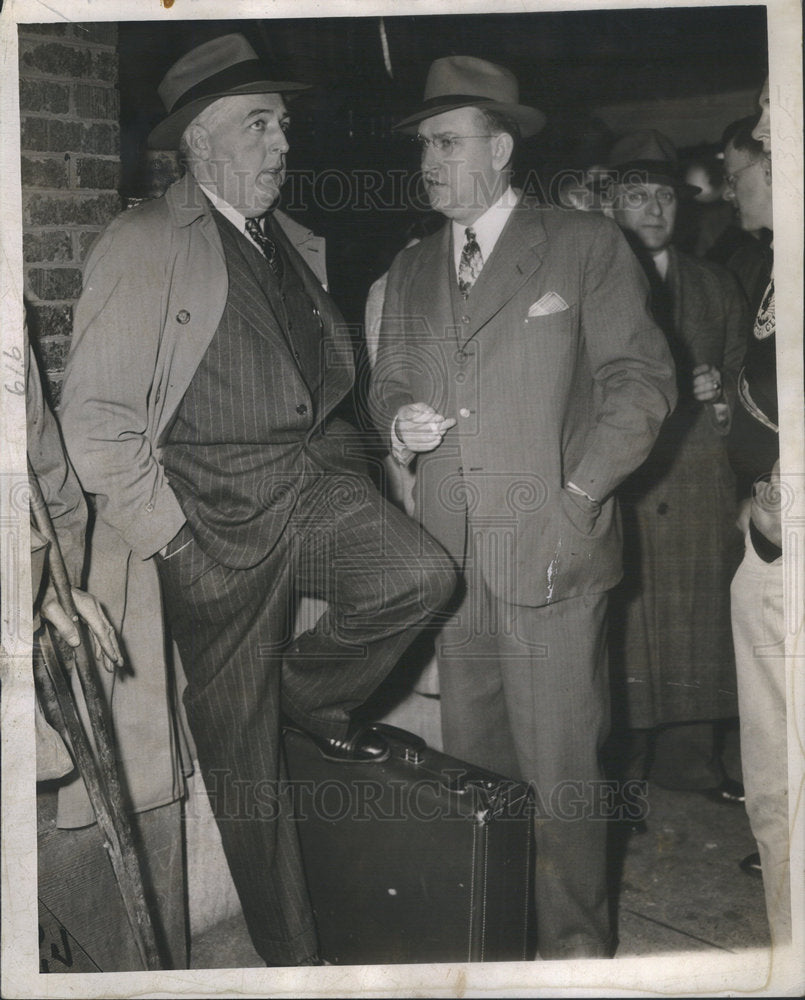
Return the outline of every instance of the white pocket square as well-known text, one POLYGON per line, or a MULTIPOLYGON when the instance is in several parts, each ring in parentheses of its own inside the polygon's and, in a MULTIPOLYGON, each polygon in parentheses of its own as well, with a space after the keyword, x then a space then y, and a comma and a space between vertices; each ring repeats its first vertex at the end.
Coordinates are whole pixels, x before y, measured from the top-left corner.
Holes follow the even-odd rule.
POLYGON ((550 291, 543 296, 529 307, 528 313, 528 317, 544 316, 566 310, 569 308, 566 302, 556 292, 550 291))

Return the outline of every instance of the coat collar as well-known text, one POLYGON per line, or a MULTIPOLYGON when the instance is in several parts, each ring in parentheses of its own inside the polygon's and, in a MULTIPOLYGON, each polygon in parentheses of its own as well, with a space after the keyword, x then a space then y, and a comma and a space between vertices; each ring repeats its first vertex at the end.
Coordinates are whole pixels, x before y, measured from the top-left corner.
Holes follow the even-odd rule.
POLYGON ((210 208, 209 202, 190 171, 186 170, 183 176, 169 187, 165 195, 166 202, 169 208, 172 222, 176 227, 180 228, 190 225, 203 216, 209 216, 210 208))

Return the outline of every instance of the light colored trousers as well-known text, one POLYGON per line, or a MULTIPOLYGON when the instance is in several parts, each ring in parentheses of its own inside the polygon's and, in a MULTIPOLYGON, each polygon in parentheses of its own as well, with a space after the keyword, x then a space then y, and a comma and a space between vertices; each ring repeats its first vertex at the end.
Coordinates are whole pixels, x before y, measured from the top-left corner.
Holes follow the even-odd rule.
POLYGON ((756 553, 747 534, 745 554, 731 585, 731 613, 738 686, 742 765, 748 818, 759 849, 768 917, 773 944, 782 944, 791 939, 790 854, 786 715, 785 636, 782 557, 771 564, 763 562, 756 553))

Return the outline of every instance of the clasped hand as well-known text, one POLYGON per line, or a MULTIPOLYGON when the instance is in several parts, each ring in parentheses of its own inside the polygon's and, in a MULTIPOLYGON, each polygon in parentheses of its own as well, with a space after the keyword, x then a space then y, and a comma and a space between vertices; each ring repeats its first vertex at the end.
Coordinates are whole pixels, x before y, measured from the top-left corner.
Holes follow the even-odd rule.
POLYGON ((692 391, 695 399, 701 402, 719 402, 722 398, 723 392, 721 375, 718 369, 714 366, 706 364, 695 366, 692 373, 693 377, 692 391))

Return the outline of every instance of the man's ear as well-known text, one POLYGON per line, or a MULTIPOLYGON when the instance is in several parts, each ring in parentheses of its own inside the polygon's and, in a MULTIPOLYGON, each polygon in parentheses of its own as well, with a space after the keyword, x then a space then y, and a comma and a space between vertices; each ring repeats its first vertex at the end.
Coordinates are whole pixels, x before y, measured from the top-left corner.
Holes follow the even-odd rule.
POLYGON ((210 153, 209 134, 207 130, 203 125, 196 123, 192 123, 188 127, 185 133, 185 137, 188 147, 195 158, 199 160, 205 160, 209 159, 210 153))
POLYGON ((511 159, 514 147, 514 141, 511 135, 506 132, 502 132, 492 137, 492 144, 493 164, 496 170, 503 170, 507 165, 511 159))

